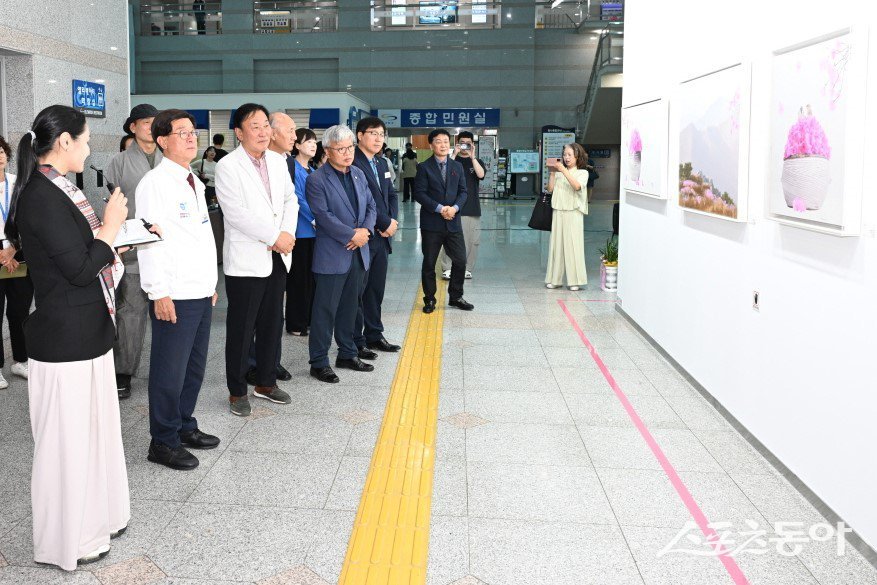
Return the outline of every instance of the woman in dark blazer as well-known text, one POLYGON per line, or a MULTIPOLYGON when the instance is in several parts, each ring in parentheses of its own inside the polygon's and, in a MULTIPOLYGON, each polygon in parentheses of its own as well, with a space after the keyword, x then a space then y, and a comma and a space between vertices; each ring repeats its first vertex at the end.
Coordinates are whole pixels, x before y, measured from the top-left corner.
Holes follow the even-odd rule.
POLYGON ((114 292, 124 269, 112 245, 127 214, 126 199, 117 188, 110 198, 101 223, 82 192, 65 177, 69 173, 82 171, 89 152, 89 132, 84 115, 70 107, 57 105, 42 110, 17 147, 18 177, 6 226, 6 236, 24 254, 35 289, 36 309, 25 322, 24 330, 29 356, 29 401, 31 425, 35 443, 32 480, 34 560, 70 570, 108 554, 110 537, 125 530, 130 517, 130 503, 121 434, 112 350, 114 338, 114 292))

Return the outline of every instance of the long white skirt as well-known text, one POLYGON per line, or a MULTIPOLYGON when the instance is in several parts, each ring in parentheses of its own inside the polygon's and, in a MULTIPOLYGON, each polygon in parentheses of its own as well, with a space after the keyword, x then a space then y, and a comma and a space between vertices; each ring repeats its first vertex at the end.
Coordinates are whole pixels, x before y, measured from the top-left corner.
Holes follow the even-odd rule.
POLYGON ((113 356, 113 350, 94 360, 59 363, 52 363, 29 360, 29 396, 31 424, 35 445, 31 485, 32 493, 34 556, 36 562, 54 564, 66 570, 75 570, 78 559, 108 543, 111 533, 126 526, 130 518, 130 500, 120 424, 120 417, 113 356))

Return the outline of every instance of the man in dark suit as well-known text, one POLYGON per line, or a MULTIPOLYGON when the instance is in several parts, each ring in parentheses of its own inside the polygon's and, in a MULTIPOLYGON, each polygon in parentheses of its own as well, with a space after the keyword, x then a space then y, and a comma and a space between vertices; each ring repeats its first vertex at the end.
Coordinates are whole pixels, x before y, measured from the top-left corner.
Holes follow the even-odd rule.
POLYGON ((462 165, 449 157, 450 149, 450 133, 443 129, 435 129, 427 136, 434 155, 418 166, 414 189, 414 199, 421 204, 420 219, 423 258, 422 273, 422 286, 424 293, 424 313, 432 313, 435 309, 436 301, 435 296, 437 288, 435 277, 436 260, 443 246, 452 263, 450 282, 448 286, 449 305, 464 310, 471 310, 475 307, 462 298, 466 261, 466 255, 461 220, 457 214, 467 199, 466 180, 462 165))
POLYGON ((396 352, 401 349, 399 345, 391 344, 383 336, 384 329, 381 318, 381 307, 384 295, 389 255, 392 251, 391 240, 398 227, 398 199, 387 160, 380 156, 386 129, 384 122, 378 117, 368 117, 359 121, 356 128, 357 144, 353 165, 363 171, 376 204, 376 215, 375 232, 369 242, 370 256, 370 267, 368 271, 356 322, 355 339, 360 359, 374 359, 378 356, 374 351, 396 352))
POLYGON ((365 174, 353 165, 355 147, 353 132, 346 126, 337 125, 328 129, 323 136, 323 142, 329 161, 307 177, 306 197, 316 222, 316 234, 314 246, 313 269, 316 284, 309 337, 310 375, 323 382, 337 383, 339 378, 329 365, 328 354, 333 332, 339 349, 335 366, 359 371, 372 371, 374 367, 361 361, 354 339, 354 330, 362 289, 370 263, 369 239, 374 231, 376 218, 375 202, 368 187, 365 174))

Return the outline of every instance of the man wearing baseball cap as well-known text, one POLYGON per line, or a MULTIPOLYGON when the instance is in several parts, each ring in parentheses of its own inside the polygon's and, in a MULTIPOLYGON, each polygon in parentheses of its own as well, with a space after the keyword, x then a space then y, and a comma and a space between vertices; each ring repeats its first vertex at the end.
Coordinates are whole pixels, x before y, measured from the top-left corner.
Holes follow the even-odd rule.
MULTIPOLYGON (((133 249, 124 255, 125 273, 116 292, 117 338, 114 348, 114 356, 118 394, 120 399, 128 398, 131 393, 131 378, 139 365, 148 313, 148 298, 141 288, 137 251, 133 249)), ((119 187, 129 200, 128 219, 134 218, 136 213, 134 196, 137 186, 144 175, 159 164, 163 158, 152 137, 151 127, 158 110, 150 104, 140 104, 133 107, 123 127, 123 131, 134 135, 135 140, 127 150, 116 154, 104 171, 105 178, 119 187)))

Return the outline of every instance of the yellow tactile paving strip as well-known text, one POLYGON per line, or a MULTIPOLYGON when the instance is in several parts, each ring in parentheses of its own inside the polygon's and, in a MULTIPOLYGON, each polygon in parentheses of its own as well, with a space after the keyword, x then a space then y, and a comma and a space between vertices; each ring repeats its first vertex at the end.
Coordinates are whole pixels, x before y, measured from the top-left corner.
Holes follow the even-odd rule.
POLYGON ((440 282, 438 286, 436 311, 429 315, 422 313, 422 301, 418 300, 413 307, 406 336, 354 524, 338 585, 369 585, 424 584, 426 578, 441 366, 443 323, 445 304, 445 286, 440 282))

